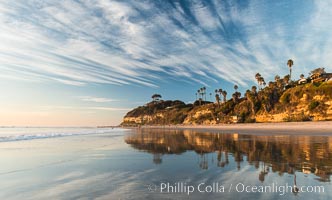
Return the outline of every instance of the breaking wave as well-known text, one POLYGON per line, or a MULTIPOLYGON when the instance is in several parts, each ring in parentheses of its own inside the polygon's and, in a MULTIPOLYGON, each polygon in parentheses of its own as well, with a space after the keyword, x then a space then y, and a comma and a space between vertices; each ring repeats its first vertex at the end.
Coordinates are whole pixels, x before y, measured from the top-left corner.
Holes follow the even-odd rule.
POLYGON ((17 141, 28 140, 39 139, 50 138, 70 136, 86 135, 99 134, 109 134, 122 135, 125 130, 126 129, 112 128, 0 128, 0 142, 6 142, 17 141))

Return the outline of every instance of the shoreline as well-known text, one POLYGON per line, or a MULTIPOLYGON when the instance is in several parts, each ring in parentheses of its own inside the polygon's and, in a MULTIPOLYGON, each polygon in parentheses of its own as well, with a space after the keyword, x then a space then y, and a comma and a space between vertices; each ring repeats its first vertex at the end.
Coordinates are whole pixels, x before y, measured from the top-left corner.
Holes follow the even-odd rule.
POLYGON ((319 121, 317 122, 291 122, 269 123, 257 123, 235 124, 231 124, 209 125, 167 125, 163 126, 161 125, 145 125, 140 127, 140 129, 157 129, 180 130, 193 130, 214 132, 231 133, 247 134, 264 135, 297 135, 320 136, 332 136, 332 121, 319 121))

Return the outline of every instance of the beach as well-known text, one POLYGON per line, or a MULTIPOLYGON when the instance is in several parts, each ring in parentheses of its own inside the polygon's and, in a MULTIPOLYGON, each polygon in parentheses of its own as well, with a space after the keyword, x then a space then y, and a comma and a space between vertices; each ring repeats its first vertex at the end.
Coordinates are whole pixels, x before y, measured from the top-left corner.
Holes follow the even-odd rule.
POLYGON ((320 121, 316 122, 292 122, 270 123, 245 123, 231 124, 209 125, 183 125, 149 126, 147 125, 140 128, 155 129, 165 128, 168 129, 190 129, 210 131, 221 131, 227 133, 251 134, 270 135, 314 135, 312 136, 332 135, 332 121, 320 121))
POLYGON ((0 174, 0 199, 145 199, 232 199, 236 198, 259 199, 309 199, 316 198, 318 194, 321 199, 331 199, 330 177, 332 173, 332 137, 328 133, 330 122, 320 122, 318 127, 313 123, 296 123, 284 124, 283 127, 298 131, 301 127, 305 130, 310 126, 313 131, 323 128, 325 132, 319 132, 319 137, 314 132, 302 134, 274 134, 281 124, 239 124, 213 127, 209 126, 171 127, 145 127, 133 129, 109 129, 87 128, 58 129, 54 128, 40 129, 23 128, 19 129, 0 129, 1 133, 0 152, 1 159, 0 174), (290 188, 294 187, 294 182, 297 187, 309 188, 316 191, 294 193, 290 188), (261 192, 244 191, 251 188, 267 186, 275 189, 261 192), (247 127, 255 127, 254 131, 247 127))

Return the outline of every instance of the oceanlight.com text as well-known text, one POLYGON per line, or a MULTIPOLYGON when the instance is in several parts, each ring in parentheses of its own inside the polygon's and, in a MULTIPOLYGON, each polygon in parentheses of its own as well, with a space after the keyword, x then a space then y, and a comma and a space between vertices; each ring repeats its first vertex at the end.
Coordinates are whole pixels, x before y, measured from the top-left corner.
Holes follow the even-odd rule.
POLYGON ((235 187, 235 191, 240 193, 244 192, 249 193, 279 193, 279 195, 285 195, 285 194, 290 192, 297 193, 322 193, 326 192, 324 186, 297 186, 293 185, 293 186, 287 184, 283 185, 278 185, 275 183, 270 184, 272 185, 262 185, 258 186, 254 185, 246 185, 242 183, 238 183, 235 187))

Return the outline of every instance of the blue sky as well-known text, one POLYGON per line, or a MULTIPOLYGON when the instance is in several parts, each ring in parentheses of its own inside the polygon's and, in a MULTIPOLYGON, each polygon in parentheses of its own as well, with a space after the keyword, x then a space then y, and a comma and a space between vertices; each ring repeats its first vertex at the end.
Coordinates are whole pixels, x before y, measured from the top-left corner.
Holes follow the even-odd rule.
POLYGON ((195 91, 205 85, 211 93, 217 88, 228 90, 228 94, 233 93, 233 85, 238 84, 241 93, 256 83, 254 76, 258 71, 266 80, 272 80, 276 74, 283 76, 289 72, 286 63, 290 57, 294 60, 293 77, 298 77, 302 72, 306 75, 312 68, 325 67, 327 71, 332 71, 331 61, 332 55, 332 1, 293 0, 269 1, 240 1, 194 0, 190 1, 142 0, 115 1, 111 0, 26 0, 8 1, 2 0, 0 4, 0 87, 2 94, 0 98, 0 125, 25 125, 70 126, 118 124, 127 111, 150 100, 152 93, 160 93, 164 99, 180 99, 186 102, 195 101, 195 91))

